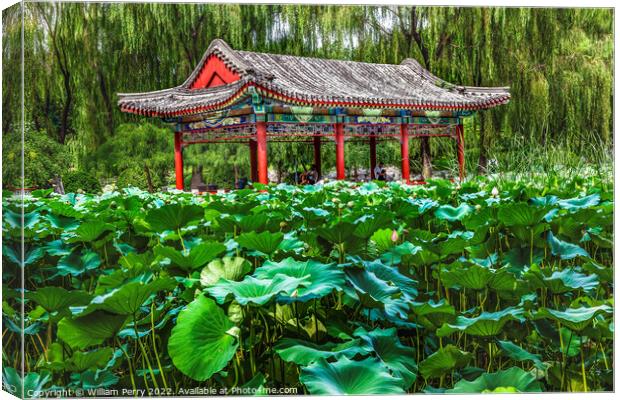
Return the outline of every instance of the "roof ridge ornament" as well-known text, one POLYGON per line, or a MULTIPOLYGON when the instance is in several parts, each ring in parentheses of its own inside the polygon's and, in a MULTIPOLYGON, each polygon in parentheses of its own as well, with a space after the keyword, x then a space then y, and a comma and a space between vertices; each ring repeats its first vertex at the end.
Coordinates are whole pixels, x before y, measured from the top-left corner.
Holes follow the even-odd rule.
POLYGON ((220 57, 227 67, 239 74, 242 78, 247 75, 253 75, 254 68, 249 65, 236 54, 234 49, 226 42, 221 39, 217 38, 211 41, 211 42, 201 59, 185 82, 180 86, 184 88, 190 88, 194 81, 197 79, 211 55, 215 55, 220 57))

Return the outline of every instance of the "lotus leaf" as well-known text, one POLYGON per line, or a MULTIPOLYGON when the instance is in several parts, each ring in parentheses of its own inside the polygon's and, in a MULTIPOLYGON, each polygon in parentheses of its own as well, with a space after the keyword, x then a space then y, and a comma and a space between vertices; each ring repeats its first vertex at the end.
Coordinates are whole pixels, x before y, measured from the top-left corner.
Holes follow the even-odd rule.
POLYGON ((69 291, 60 287, 49 286, 40 288, 33 292, 26 292, 25 297, 35 302, 45 309, 48 313, 62 311, 74 306, 79 306, 88 304, 91 300, 92 296, 86 292, 77 290, 69 291))
POLYGON ((45 371, 40 374, 33 372, 26 373, 22 380, 22 372, 11 367, 5 366, 3 369, 3 389, 20 398, 26 398, 33 397, 33 395, 40 396, 46 384, 53 378, 49 372, 45 371))
POLYGON ((589 258, 590 257, 587 251, 580 247, 574 244, 567 242, 561 240, 556 238, 550 230, 547 236, 547 240, 551 248, 552 254, 558 256, 563 260, 567 260, 572 259, 578 256, 581 256, 589 258))
POLYGON ((368 354, 368 350, 362 347, 362 342, 358 339, 352 340, 342 343, 337 344, 333 343, 318 344, 296 339, 284 338, 277 343, 274 348, 278 355, 285 361, 294 363, 306 366, 320 359, 325 359, 336 358, 340 356, 345 356, 352 358, 357 354, 364 355, 368 354))
POLYGON ((476 336, 481 336, 485 337, 498 335, 501 331, 504 325, 509 321, 514 320, 522 322, 524 319, 523 314, 523 310, 515 307, 510 307, 497 312, 482 312, 479 316, 471 318, 463 316, 458 316, 454 323, 445 323, 441 328, 437 330, 437 336, 441 337, 446 336, 456 331, 461 331, 468 334, 476 336))
POLYGON ((400 289, 377 277, 374 273, 362 268, 347 268, 345 271, 348 281, 351 285, 362 297, 362 303, 370 307, 383 308, 388 315, 393 316, 398 316, 406 320, 408 307, 405 299, 400 298, 402 293, 400 289))
POLYGON ((341 290, 345 283, 345 274, 340 268, 333 264, 325 264, 315 261, 297 261, 289 257, 279 262, 267 261, 259 268, 255 270, 253 276, 259 279, 273 279, 276 275, 281 274, 293 278, 307 280, 308 284, 297 288, 295 296, 290 296, 281 294, 277 297, 279 302, 289 303, 294 301, 305 302, 309 300, 323 297, 329 294, 334 290, 341 290))
POLYGON ((540 356, 533 354, 525 350, 521 347, 509 341, 498 340, 497 342, 503 353, 510 358, 519 361, 532 361, 536 367, 543 369, 542 361, 540 356))
POLYGON ((295 278, 280 274, 276 274, 273 279, 258 279, 252 276, 246 276, 242 281, 237 282, 224 279, 220 279, 216 284, 207 288, 206 291, 217 300, 219 304, 224 303, 229 295, 233 295, 235 299, 239 304, 244 305, 251 303, 257 305, 263 305, 270 301, 273 297, 282 293, 288 296, 295 296, 294 291, 301 285, 310 285, 309 275, 299 278, 295 278))
POLYGON ((554 271, 551 276, 543 278, 545 286, 550 289, 554 293, 562 293, 573 290, 582 290, 586 292, 590 292, 598 287, 599 283, 598 277, 595 275, 585 275, 573 269, 565 269, 561 271, 554 271))
POLYGON ((185 271, 192 271, 200 268, 218 256, 226 250, 226 246, 220 243, 212 242, 204 242, 196 245, 187 250, 177 250, 171 247, 158 245, 154 249, 155 254, 171 259, 172 263, 185 271))
POLYGON ((569 210, 570 212, 574 212, 578 210, 586 208, 590 208, 598 205, 600 201, 600 194, 593 194, 580 198, 575 198, 564 200, 558 201, 558 205, 562 208, 569 210))
POLYGON ((494 271, 488 268, 474 264, 463 268, 463 264, 457 262, 453 264, 448 268, 441 268, 440 278, 444 286, 453 288, 456 287, 463 287, 469 289, 479 290, 485 288, 489 282, 494 276, 494 271))
POLYGON ((537 382, 535 376, 517 367, 492 373, 485 373, 473 381, 462 380, 456 383, 454 388, 446 391, 448 393, 473 393, 496 392, 541 392, 542 388, 539 382, 537 382))
POLYGON ((74 232, 75 236, 70 239, 71 242, 81 241, 82 242, 91 242, 95 241, 99 239, 107 232, 111 232, 115 230, 114 225, 105 223, 101 223, 101 221, 95 220, 91 220, 82 222, 79 226, 74 232))
POLYGON ((118 377, 109 371, 105 370, 98 371, 88 370, 80 374, 74 373, 71 376, 74 385, 81 387, 86 390, 93 389, 108 387, 114 385, 120 381, 118 377))
POLYGON ((347 222, 340 222, 335 225, 327 227, 320 227, 316 229, 317 235, 324 239, 333 244, 341 244, 347 242, 351 237, 356 228, 354 224, 347 222))
POLYGON ((456 221, 460 221, 472 212, 473 208, 466 203, 461 203, 458 207, 454 207, 449 205, 445 205, 441 206, 435 211, 435 215, 438 219, 442 220, 446 220, 452 222, 456 221))
POLYGON ((532 227, 536 225, 541 221, 548 211, 546 208, 539 208, 533 205, 529 205, 525 203, 512 203, 500 206, 497 214, 498 220, 508 227, 517 226, 525 226, 532 227))
POLYGON ((181 372, 197 381, 205 381, 225 367, 235 354, 238 346, 237 328, 232 324, 223 311, 214 301, 201 295, 189 304, 178 316, 177 323, 173 329, 168 344, 168 350, 174 364, 181 372))
POLYGON ((22 267, 33 264, 38 261, 44 256, 45 252, 45 248, 41 247, 29 247, 25 246, 24 253, 23 264, 22 262, 21 253, 21 249, 16 249, 5 244, 2 244, 2 255, 11 262, 17 266, 22 266, 22 267))
POLYGON ((414 299, 418 294, 417 286, 418 282, 400 273, 398 269, 384 264, 376 260, 372 262, 364 262, 364 265, 367 270, 372 273, 378 278, 399 287, 401 291, 412 299, 414 299))
POLYGON ((220 278, 235 281, 239 280, 249 272, 251 268, 251 264, 245 259, 241 257, 222 257, 224 258, 214 260, 202 269, 200 276, 200 281, 203 286, 207 287, 216 284, 220 278))
POLYGON ((345 357, 340 357, 336 362, 330 363, 321 359, 301 369, 300 382, 305 385, 311 395, 349 395, 362 394, 366 395, 375 394, 395 394, 404 393, 401 380, 391 375, 384 363, 377 359, 371 357, 360 361, 353 361, 345 357))
POLYGON ((426 379, 440 377, 453 370, 462 368, 467 365, 472 358, 470 353, 462 351, 454 345, 446 345, 422 361, 419 366, 419 373, 426 379))
POLYGON ((66 359, 69 366, 67 369, 73 372, 81 372, 90 369, 104 369, 109 361, 113 356, 113 349, 110 347, 105 347, 87 352, 75 351, 70 358, 66 359))
POLYGON ((417 366, 415 359, 415 349, 411 347, 405 346, 399 340, 396 328, 382 329, 378 328, 368 332, 364 328, 359 328, 354 332, 354 336, 361 338, 365 343, 367 349, 373 351, 377 358, 385 363, 394 376, 402 379, 403 389, 407 390, 411 387, 416 378, 417 366))
POLYGON ((97 253, 84 249, 82 250, 75 250, 70 254, 60 258, 57 265, 57 274, 61 276, 73 275, 74 276, 79 276, 88 271, 98 268, 101 263, 101 259, 97 253))
POLYGON ((197 205, 184 205, 176 203, 178 204, 167 204, 155 209, 150 210, 146 215, 145 220, 154 231, 161 232, 168 230, 177 231, 184 227, 190 222, 199 220, 204 217, 204 209, 197 205))
POLYGON ((104 311, 96 311, 84 316, 71 318, 67 317, 63 318, 58 324, 58 337, 74 349, 83 349, 90 346, 100 344, 105 340, 112 337, 124 326, 126 319, 126 315, 120 315, 110 314, 104 311))
POLYGON ((248 249, 257 251, 263 254, 268 255, 274 253, 278 248, 284 237, 284 235, 280 232, 272 233, 268 231, 264 231, 260 233, 252 232, 242 234, 235 238, 235 241, 241 246, 248 249))
POLYGON ((600 314, 611 314, 613 309, 609 306, 604 304, 596 307, 591 307, 569 308, 563 311, 546 308, 542 308, 533 316, 536 318, 549 318, 558 321, 564 326, 574 331, 580 332, 591 324, 593 318, 600 314))
POLYGON ((168 277, 157 279, 148 283, 137 281, 127 283, 120 287, 111 291, 107 294, 96 296, 86 308, 77 314, 79 315, 85 315, 96 310, 101 310, 120 315, 134 315, 151 296, 161 291, 169 291, 175 288, 177 284, 173 278, 168 277))

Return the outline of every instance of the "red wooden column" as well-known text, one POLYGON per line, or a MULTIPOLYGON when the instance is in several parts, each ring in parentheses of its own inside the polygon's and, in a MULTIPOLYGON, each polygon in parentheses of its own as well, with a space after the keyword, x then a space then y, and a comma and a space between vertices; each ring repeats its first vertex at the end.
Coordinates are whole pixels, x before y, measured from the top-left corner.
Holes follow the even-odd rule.
POLYGON ((336 157, 336 170, 337 174, 336 178, 339 180, 345 180, 345 162, 344 139, 344 130, 343 123, 336 123, 335 126, 336 157))
POLYGON ((180 190, 184 190, 183 169, 182 139, 182 132, 175 132, 174 140, 175 160, 176 189, 180 190))
POLYGON ((313 145, 314 143, 314 162, 318 175, 319 180, 321 176, 321 136, 317 135, 315 135, 313 139, 314 140, 313 145))
POLYGON ((373 180, 377 178, 375 175, 375 171, 374 171, 377 164, 376 153, 376 138, 374 135, 370 137, 369 142, 370 164, 370 175, 373 180))
POLYGON ((263 121, 257 121, 256 124, 257 165, 257 174, 258 182, 264 184, 268 184, 268 169, 267 146, 267 142, 266 123, 263 121))
POLYGON ((463 124, 458 124, 456 127, 456 132, 457 152, 457 156, 459 167, 459 177, 460 181, 463 181, 465 177, 465 168, 464 147, 463 124))
POLYGON ((409 152, 409 137, 408 133, 407 124, 400 124, 400 131, 401 153, 401 165, 402 179, 407 183, 411 182, 410 181, 409 152))
POLYGON ((252 182, 257 182, 258 178, 257 167, 257 143, 255 140, 251 139, 249 141, 250 164, 251 172, 251 176, 250 178, 252 182))

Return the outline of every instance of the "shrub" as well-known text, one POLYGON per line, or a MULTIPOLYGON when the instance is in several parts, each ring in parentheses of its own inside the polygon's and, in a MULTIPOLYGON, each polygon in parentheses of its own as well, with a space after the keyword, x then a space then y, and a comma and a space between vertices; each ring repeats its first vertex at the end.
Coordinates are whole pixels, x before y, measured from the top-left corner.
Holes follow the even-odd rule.
MULTIPOLYGON (((69 151, 67 147, 60 144, 44 132, 36 131, 26 125, 24 135, 24 162, 25 170, 24 183, 26 187, 36 187, 41 188, 50 187, 49 181, 57 175, 62 175, 69 168, 70 160, 69 151)), ((3 183, 4 187, 21 187, 21 162, 22 142, 19 130, 3 133, 2 165, 3 183)))
POLYGON ((148 185, 145 171, 137 166, 133 165, 123 170, 120 174, 116 183, 116 188, 135 187, 145 190, 148 189, 148 185))
POLYGON ((86 193, 96 193, 101 191, 101 187, 99 181, 92 175, 84 171, 71 171, 62 175, 64 189, 66 193, 74 193, 80 190, 86 193))

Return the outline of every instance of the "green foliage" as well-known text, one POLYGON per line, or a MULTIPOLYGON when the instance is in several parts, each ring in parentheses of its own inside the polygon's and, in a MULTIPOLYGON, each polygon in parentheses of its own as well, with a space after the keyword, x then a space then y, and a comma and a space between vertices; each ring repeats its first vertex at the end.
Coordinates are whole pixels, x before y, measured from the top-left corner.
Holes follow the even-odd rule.
POLYGON ((64 188, 66 193, 74 193, 78 192, 89 193, 97 193, 101 191, 101 187, 96 177, 85 171, 69 171, 62 174, 64 188))
POLYGON ((306 187, 279 185, 201 196, 184 193, 149 193, 135 188, 101 194, 50 195, 45 190, 23 198, 3 198, 3 363, 11 366, 20 361, 23 342, 28 361, 24 383, 5 367, 5 385, 71 388, 187 388, 202 384, 212 387, 294 387, 302 394, 369 394, 441 392, 610 391, 613 387, 613 249, 593 236, 613 238, 613 187, 593 176, 561 180, 508 181, 477 178, 458 185, 440 179, 423 186, 331 183, 306 187))
POLYGON ((508 393, 521 392, 541 392, 542 388, 534 375, 523 370, 517 367, 512 367, 510 369, 493 373, 485 373, 473 381, 462 380, 457 383, 453 389, 447 391, 451 393, 500 393, 504 392, 508 393))
POLYGON ((97 148, 95 154, 85 157, 84 163, 86 168, 97 171, 99 177, 119 177, 115 185, 120 188, 133 186, 142 189, 149 189, 147 174, 148 169, 153 189, 159 189, 168 186, 169 176, 174 165, 173 134, 169 128, 164 128, 148 123, 140 124, 122 124, 117 127, 113 135, 97 148))
POLYGON ((336 362, 328 363, 322 358, 301 370, 300 380, 312 395, 320 395, 391 394, 403 393, 400 380, 390 375, 386 366, 376 359, 370 358, 356 362, 341 356, 336 362))
POLYGON ((176 367, 187 375, 198 381, 205 381, 215 373, 223 369, 234 355, 238 345, 238 331, 214 301, 203 296, 199 296, 180 313, 177 324, 173 330, 168 346, 171 357, 176 367))
MULTIPOLYGON (((175 4, 116 4, 36 3, 25 5, 24 37, 26 125, 68 147, 62 162, 40 163, 49 169, 34 169, 27 185, 46 185, 50 171, 70 162, 72 167, 89 171, 99 178, 119 177, 119 186, 149 187, 145 176, 148 168, 154 189, 168 185, 173 172, 172 132, 118 110, 115 93, 152 91, 176 86, 187 78, 212 39, 223 38, 236 49, 361 61, 398 64, 405 58, 414 58, 436 75, 455 84, 482 86, 511 86, 511 104, 477 114, 466 123, 466 163, 471 170, 487 159, 496 158, 501 172, 537 171, 549 173, 590 163, 599 166, 610 161, 612 136, 613 62, 613 9, 482 7, 352 6, 175 4)), ((205 166, 204 181, 230 187, 237 178, 249 175, 248 148, 237 144, 209 145, 187 147, 185 177, 197 165, 205 166)), ((21 15, 18 7, 4 11, 3 72, 4 82, 19 82, 21 74, 21 15)), ((6 143, 20 140, 8 133, 20 125, 20 85, 10 85, 3 91, 4 183, 16 186, 20 171, 15 166, 11 173, 6 143)), ((270 152, 271 166, 281 180, 291 180, 284 173, 302 170, 313 162, 311 151, 305 143, 271 143, 270 152)), ((369 166, 366 145, 352 144, 347 147, 346 162, 353 177, 358 168, 369 166)), ((440 168, 448 166, 443 160, 453 158, 453 143, 437 140, 432 143, 432 156, 440 168)), ((398 143, 382 143, 378 148, 378 158, 389 165, 399 165, 398 143)), ((334 165, 334 147, 323 146, 324 166, 334 165)), ((412 148, 411 160, 415 170, 420 169, 418 148, 412 148)))
POLYGON ((22 175, 21 165, 22 159, 21 155, 23 149, 24 175, 24 187, 44 188, 51 187, 50 180, 57 176, 64 176, 70 165, 71 158, 67 147, 60 144, 43 131, 37 131, 27 124, 24 133, 24 139, 22 147, 21 129, 13 129, 7 132, 3 132, 2 156, 3 186, 22 187, 21 179, 22 175))

